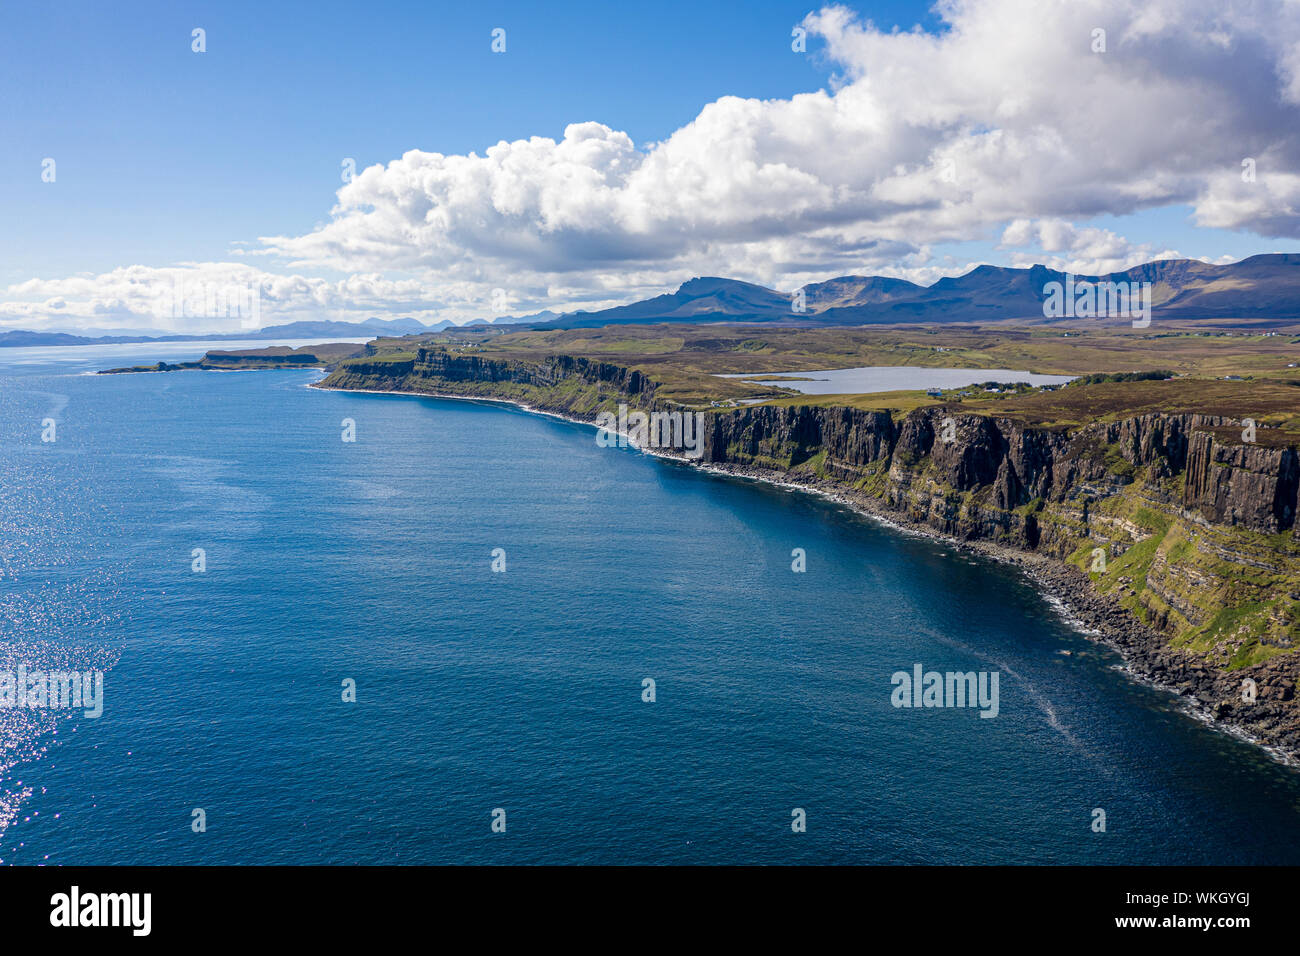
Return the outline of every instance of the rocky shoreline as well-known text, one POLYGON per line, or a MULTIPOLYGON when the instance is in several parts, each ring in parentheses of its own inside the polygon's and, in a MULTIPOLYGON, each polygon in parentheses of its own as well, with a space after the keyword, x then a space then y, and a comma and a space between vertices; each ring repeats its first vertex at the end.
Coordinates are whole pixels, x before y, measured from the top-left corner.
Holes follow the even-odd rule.
MULTIPOLYGON (((1242 699, 1242 679, 1213 670, 1200 661, 1167 645, 1165 637, 1142 624, 1117 602, 1095 591, 1084 573, 1049 557, 987 541, 958 539, 883 506, 875 499, 854 493, 832 483, 810 482, 775 471, 711 464, 704 469, 722 475, 764 482, 818 495, 901 530, 948 543, 956 548, 1018 567, 1042 593, 1058 601, 1071 624, 1090 639, 1116 651, 1124 661, 1126 672, 1135 679, 1180 697, 1193 715, 1222 731, 1260 747, 1274 759, 1291 767, 1300 764, 1300 731, 1288 727, 1290 715, 1274 701, 1291 699, 1293 678, 1285 667, 1262 665, 1263 674, 1252 672, 1261 696, 1249 704, 1242 699)), ((692 464, 674 455, 657 456, 692 464)))
MULTIPOLYGON (((909 532, 949 543, 955 547, 1019 567, 1041 592, 1059 602, 1071 622, 1086 636, 1115 650, 1123 659, 1127 672, 1135 679, 1179 696, 1194 715, 1220 730, 1255 744, 1284 765, 1295 766, 1300 758, 1300 729, 1283 702, 1293 702, 1295 671, 1284 656, 1270 660, 1250 671, 1259 693, 1254 701, 1245 700, 1242 677, 1219 671, 1194 656, 1170 647, 1165 636, 1144 625, 1112 598, 1096 591, 1083 571, 1046 555, 985 540, 957 538, 883 504, 880 500, 830 480, 771 469, 725 463, 696 461, 659 449, 641 449, 657 457, 697 467, 709 473, 763 482, 825 497, 861 514, 909 532)), ((343 388, 314 383, 309 387, 343 391, 360 391, 506 404, 530 412, 593 427, 596 423, 513 399, 409 389, 343 388)))

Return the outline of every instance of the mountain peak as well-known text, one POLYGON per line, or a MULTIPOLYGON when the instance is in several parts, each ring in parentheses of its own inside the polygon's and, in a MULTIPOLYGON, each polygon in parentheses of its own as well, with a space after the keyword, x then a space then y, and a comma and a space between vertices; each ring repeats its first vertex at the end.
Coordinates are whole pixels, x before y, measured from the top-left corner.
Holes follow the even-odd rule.
POLYGON ((681 284, 676 291, 677 295, 696 297, 739 289, 763 289, 764 287, 739 280, 710 276, 693 278, 681 284))

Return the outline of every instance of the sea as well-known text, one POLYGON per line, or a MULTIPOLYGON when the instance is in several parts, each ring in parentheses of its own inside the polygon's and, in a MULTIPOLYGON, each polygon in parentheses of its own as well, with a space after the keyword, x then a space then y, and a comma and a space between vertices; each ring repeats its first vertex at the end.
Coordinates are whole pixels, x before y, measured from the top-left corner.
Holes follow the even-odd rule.
POLYGON ((1198 720, 1177 697, 1134 680, 1019 571, 791 489, 712 474, 630 448, 599 447, 594 428, 497 404, 312 389, 320 370, 92 374, 99 368, 198 358, 211 343, 0 349, 0 692, 6 671, 102 673, 100 710, 0 705, 0 861, 9 864, 1275 864, 1300 862, 1300 773, 1198 720), (987 696, 961 699, 948 675, 968 675, 987 696), (906 685, 916 673, 944 678, 928 697, 906 685))

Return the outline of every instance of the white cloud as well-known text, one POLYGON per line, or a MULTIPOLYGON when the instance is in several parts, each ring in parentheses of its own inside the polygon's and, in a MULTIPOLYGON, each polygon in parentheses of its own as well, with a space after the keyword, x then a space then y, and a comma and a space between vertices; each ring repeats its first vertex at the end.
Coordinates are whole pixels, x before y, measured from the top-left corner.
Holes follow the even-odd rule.
POLYGON ((1063 219, 1032 220, 1018 219, 1009 224, 1003 232, 1000 247, 1012 250, 1011 258, 1013 265, 1026 266, 1041 263, 1055 269, 1088 275, 1100 275, 1118 272, 1155 259, 1180 257, 1176 250, 1162 249, 1147 243, 1135 244, 1113 231, 1094 227, 1079 228, 1063 219))
POLYGON ((240 263, 189 263, 165 268, 131 266, 96 275, 82 275, 51 280, 35 279, 9 286, 0 296, 0 328, 146 329, 185 332, 240 332, 254 309, 260 326, 310 319, 362 320, 373 315, 401 314, 430 321, 438 308, 437 290, 415 279, 393 280, 373 274, 355 274, 339 280, 273 274, 240 263))

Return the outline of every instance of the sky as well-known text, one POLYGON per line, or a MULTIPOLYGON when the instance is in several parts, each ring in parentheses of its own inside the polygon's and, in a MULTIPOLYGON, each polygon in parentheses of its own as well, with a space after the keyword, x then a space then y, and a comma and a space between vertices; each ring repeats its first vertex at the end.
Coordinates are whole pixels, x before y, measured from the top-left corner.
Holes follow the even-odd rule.
POLYGON ((981 264, 1044 264, 1092 275, 1171 255, 1225 263, 1263 252, 1300 252, 1300 3, 1295 0, 957 0, 814 6, 768 0, 728 3, 331 3, 53 2, 5 6, 0 56, 0 329, 233 331, 208 308, 159 307, 200 290, 255 289, 263 325, 313 318, 413 317, 428 322, 614 305, 670 290, 695 275, 723 275, 786 290, 842 274, 885 274, 927 283, 981 264))

